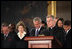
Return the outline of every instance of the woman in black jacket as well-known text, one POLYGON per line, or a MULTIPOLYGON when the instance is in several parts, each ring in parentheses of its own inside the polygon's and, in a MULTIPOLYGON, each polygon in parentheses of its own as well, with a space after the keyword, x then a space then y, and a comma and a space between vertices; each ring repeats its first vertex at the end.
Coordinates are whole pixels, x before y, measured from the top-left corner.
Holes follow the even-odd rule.
POLYGON ((28 32, 24 23, 22 22, 24 21, 21 21, 17 23, 16 28, 18 31, 15 37, 16 41, 16 48, 28 48, 28 42, 23 39, 28 36, 29 36, 28 32))
POLYGON ((65 36, 65 31, 63 27, 63 22, 64 22, 63 18, 59 18, 56 23, 54 31, 54 35, 64 46, 65 36))

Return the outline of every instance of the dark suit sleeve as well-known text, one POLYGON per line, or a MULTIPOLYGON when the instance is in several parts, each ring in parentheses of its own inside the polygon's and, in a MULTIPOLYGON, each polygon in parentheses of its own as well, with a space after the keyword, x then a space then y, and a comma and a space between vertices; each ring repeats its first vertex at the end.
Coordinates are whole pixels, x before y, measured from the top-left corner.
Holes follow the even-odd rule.
POLYGON ((15 48, 16 46, 16 44, 15 35, 11 34, 12 41, 11 44, 11 48, 15 48))
POLYGON ((71 30, 70 30, 67 35, 66 38, 66 46, 67 48, 71 48, 71 30))
POLYGON ((65 41, 64 30, 60 28, 59 28, 57 28, 54 32, 55 39, 56 37, 62 44, 63 46, 65 41))
POLYGON ((50 36, 50 32, 46 29, 47 30, 43 30, 42 33, 43 34, 46 36, 50 36))
POLYGON ((30 32, 30 36, 34 36, 35 30, 36 29, 31 29, 30 32))

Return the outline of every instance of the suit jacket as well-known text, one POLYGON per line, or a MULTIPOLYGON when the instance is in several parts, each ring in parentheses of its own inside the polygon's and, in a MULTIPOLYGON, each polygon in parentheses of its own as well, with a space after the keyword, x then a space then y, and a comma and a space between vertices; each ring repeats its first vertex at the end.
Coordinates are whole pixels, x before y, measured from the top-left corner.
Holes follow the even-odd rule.
POLYGON ((29 36, 29 34, 26 34, 21 40, 18 36, 18 35, 15 36, 16 48, 28 48, 28 42, 24 40, 24 38, 29 36))
MULTIPOLYGON (((35 36, 35 30, 37 29, 33 28, 32 28, 30 32, 30 36, 35 36)), ((42 27, 41 27, 39 32, 38 35, 43 33, 41 32, 46 28, 42 27)))
POLYGON ((64 34, 65 32, 63 28, 55 27, 51 28, 53 29, 49 28, 43 31, 43 34, 46 36, 53 36, 59 40, 62 44, 64 44, 65 38, 64 34))
POLYGON ((48 28, 44 30, 43 29, 42 34, 44 34, 46 36, 51 36, 51 33, 48 28))
POLYGON ((71 28, 66 36, 65 44, 65 48, 71 48, 71 28))
POLYGON ((15 44, 13 33, 12 35, 10 32, 6 38, 5 40, 4 34, 1 33, 1 48, 14 48, 15 44))
POLYGON ((61 45, 64 45, 65 39, 65 30, 64 29, 59 27, 55 27, 53 31, 54 33, 53 34, 55 37, 56 38, 63 44, 61 45))

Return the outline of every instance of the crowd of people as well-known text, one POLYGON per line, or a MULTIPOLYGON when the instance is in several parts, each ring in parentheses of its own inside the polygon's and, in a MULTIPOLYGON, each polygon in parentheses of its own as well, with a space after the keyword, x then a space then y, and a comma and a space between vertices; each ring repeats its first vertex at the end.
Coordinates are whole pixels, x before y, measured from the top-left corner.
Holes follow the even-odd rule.
POLYGON ((39 17, 35 17, 33 20, 34 28, 33 28, 30 30, 28 30, 28 26, 25 25, 23 21, 19 21, 16 25, 14 24, 7 24, 6 22, 2 23, 1 28, 1 48, 28 48, 28 42, 23 39, 26 37, 39 36, 41 35, 46 36, 53 36, 58 39, 61 43, 62 44, 62 48, 71 48, 71 21, 69 20, 65 20, 65 22, 63 18, 56 18, 52 15, 50 15, 46 17, 46 22, 44 21, 39 17))

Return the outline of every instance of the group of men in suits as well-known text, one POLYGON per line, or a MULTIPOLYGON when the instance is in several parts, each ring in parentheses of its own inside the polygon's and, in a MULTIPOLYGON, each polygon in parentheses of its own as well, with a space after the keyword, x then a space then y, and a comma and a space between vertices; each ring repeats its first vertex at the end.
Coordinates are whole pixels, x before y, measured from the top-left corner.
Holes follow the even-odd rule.
MULTIPOLYGON (((47 26, 43 27, 45 26, 42 26, 42 22, 41 18, 37 17, 36 16, 33 20, 34 25, 34 29, 33 27, 29 32, 29 36, 41 36, 39 35, 48 36, 53 36, 59 40, 64 48, 71 48, 71 22, 67 20, 68 21, 65 21, 64 25, 64 29, 59 27, 56 27, 55 19, 54 16, 50 15, 51 16, 47 16, 46 19, 47 26)), ((14 48, 15 44, 14 43, 14 38, 15 38, 14 34, 9 32, 9 28, 7 24, 3 25, 5 24, 2 24, 1 29, 2 29, 1 36, 1 47, 4 48, 14 48)))
MULTIPOLYGON (((67 21, 69 21, 69 20, 65 21, 66 24, 69 24, 69 25, 66 25, 69 26, 69 29, 67 29, 68 31, 65 31, 66 29, 64 29, 65 27, 58 27, 58 26, 56 26, 55 19, 54 16, 51 15, 46 17, 46 23, 47 23, 47 27, 46 28, 42 26, 41 22, 42 20, 39 17, 37 17, 33 19, 33 23, 34 23, 35 28, 31 29, 31 31, 30 31, 30 36, 39 36, 39 35, 44 35, 44 36, 53 36, 59 40, 64 48, 71 48, 71 24, 70 24, 71 22, 68 23, 67 21), (66 32, 68 32, 67 35, 66 35, 66 32), (66 36, 65 35, 66 35, 66 36)), ((64 26, 66 26, 65 23, 64 26)))

